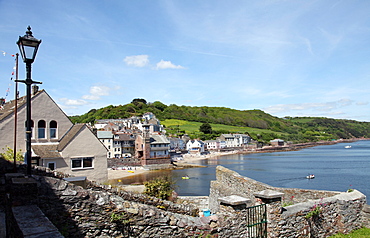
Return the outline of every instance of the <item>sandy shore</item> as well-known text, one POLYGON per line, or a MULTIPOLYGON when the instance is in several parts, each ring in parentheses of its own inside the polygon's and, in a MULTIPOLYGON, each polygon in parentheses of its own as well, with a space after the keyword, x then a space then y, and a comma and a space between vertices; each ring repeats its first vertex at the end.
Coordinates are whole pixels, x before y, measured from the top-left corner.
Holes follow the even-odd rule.
POLYGON ((132 170, 131 171, 135 172, 133 173, 127 171, 129 170, 116 170, 108 169, 108 180, 112 180, 122 178, 136 175, 149 172, 148 170, 144 170, 143 168, 139 167, 139 168, 132 170))

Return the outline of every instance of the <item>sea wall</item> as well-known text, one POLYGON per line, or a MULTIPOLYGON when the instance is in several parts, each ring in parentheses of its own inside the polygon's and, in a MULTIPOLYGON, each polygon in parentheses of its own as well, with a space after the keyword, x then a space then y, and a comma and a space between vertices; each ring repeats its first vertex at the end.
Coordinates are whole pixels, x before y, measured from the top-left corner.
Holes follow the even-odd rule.
POLYGON ((211 181, 209 201, 209 205, 212 212, 218 212, 220 202, 217 200, 221 197, 232 195, 238 195, 250 199, 254 205, 257 201, 253 193, 259 192, 265 190, 272 190, 283 193, 282 202, 287 204, 291 204, 303 202, 308 200, 317 199, 333 196, 341 192, 319 190, 315 190, 284 188, 280 188, 274 187, 247 177, 241 176, 236 172, 228 169, 222 166, 218 166, 216 169, 216 181, 211 181))
MULTIPOLYGON (((366 207, 366 196, 360 192, 355 190, 351 192, 340 192, 313 190, 276 188, 243 176, 219 165, 216 169, 216 181, 212 181, 211 185, 209 201, 211 212, 218 213, 220 218, 225 211, 220 201, 220 198, 232 195, 237 195, 250 200, 250 206, 266 202, 268 211, 267 215, 268 219, 268 229, 269 237, 326 237, 339 232, 346 233, 364 226, 364 220, 363 213, 366 207), (264 191, 272 191, 282 196, 278 199, 274 199, 270 204, 268 201, 261 201, 259 194, 264 191), (291 205, 284 207, 282 205, 291 205)), ((238 212, 243 214, 243 210, 238 212)))

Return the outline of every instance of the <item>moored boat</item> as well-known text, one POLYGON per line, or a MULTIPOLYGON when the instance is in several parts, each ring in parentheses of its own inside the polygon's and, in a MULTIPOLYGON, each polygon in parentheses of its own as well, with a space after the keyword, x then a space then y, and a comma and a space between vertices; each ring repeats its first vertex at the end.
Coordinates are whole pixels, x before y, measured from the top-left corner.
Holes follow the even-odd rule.
POLYGON ((311 174, 310 174, 305 177, 308 179, 314 179, 315 177, 315 175, 311 174))

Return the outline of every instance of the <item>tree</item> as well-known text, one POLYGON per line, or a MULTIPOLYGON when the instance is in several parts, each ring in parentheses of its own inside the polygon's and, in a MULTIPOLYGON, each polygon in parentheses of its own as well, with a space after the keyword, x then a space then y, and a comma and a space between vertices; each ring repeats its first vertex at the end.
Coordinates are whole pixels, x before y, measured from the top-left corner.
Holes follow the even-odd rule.
POLYGON ((212 128, 210 124, 208 123, 204 123, 200 126, 199 131, 204 133, 205 134, 212 134, 212 128))
POLYGON ((139 103, 142 103, 146 105, 147 103, 148 102, 144 99, 142 99, 136 98, 138 99, 133 99, 133 101, 131 103, 137 106, 139 103))
POLYGON ((158 101, 156 101, 152 103, 152 107, 153 106, 161 111, 164 111, 167 107, 168 106, 158 101))

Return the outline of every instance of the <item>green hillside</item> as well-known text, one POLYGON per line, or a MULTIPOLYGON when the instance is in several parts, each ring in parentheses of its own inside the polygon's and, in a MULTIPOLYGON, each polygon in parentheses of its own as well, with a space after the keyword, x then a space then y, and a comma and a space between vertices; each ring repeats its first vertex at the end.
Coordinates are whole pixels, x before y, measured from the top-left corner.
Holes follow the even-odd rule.
POLYGON ((108 119, 127 118, 133 116, 140 116, 146 112, 150 112, 154 113, 164 126, 169 134, 178 136, 187 133, 193 138, 212 139, 218 136, 222 133, 249 133, 253 139, 267 143, 270 139, 280 138, 289 141, 302 142, 338 139, 342 138, 347 139, 351 138, 370 137, 370 123, 357 121, 314 117, 294 117, 279 118, 268 114, 260 110, 238 110, 222 107, 202 107, 180 106, 174 104, 166 105, 158 101, 149 104, 145 99, 134 99, 131 103, 123 105, 114 106, 112 105, 98 109, 93 109, 84 115, 70 117, 74 123, 85 123, 89 122, 93 123, 99 119, 108 119), (212 133, 206 134, 199 131, 200 126, 204 123, 209 123, 212 128, 212 133))

